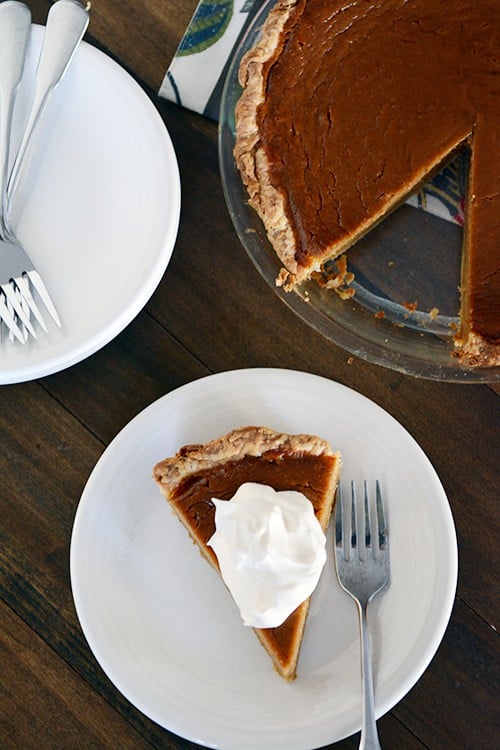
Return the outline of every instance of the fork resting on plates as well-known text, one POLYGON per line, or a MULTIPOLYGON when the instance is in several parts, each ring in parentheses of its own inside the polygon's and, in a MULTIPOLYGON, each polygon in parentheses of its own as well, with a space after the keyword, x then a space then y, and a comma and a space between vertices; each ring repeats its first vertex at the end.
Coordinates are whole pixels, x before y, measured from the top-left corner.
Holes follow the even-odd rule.
POLYGON ((16 97, 22 77, 31 29, 31 15, 29 9, 22 3, 15 0, 8 0, 0 4, 0 321, 6 324, 11 341, 15 338, 25 344, 29 334, 36 338, 36 333, 30 320, 31 313, 46 332, 47 326, 30 290, 30 282, 56 324, 60 325, 59 316, 44 284, 29 256, 14 235, 10 221, 11 203, 21 175, 32 137, 53 92, 63 77, 89 23, 88 11, 76 0, 58 0, 49 11, 43 44, 37 70, 35 95, 30 114, 8 179, 9 159, 13 112, 16 97))
POLYGON ((363 702, 360 750, 380 750, 375 716, 373 682, 370 639, 366 614, 368 605, 376 595, 384 589, 389 580, 389 556, 388 535, 383 500, 379 482, 375 486, 375 501, 371 504, 366 481, 364 482, 363 503, 358 503, 355 486, 352 482, 350 502, 344 502, 340 485, 336 502, 335 557, 337 575, 341 586, 356 601, 360 623, 363 702))

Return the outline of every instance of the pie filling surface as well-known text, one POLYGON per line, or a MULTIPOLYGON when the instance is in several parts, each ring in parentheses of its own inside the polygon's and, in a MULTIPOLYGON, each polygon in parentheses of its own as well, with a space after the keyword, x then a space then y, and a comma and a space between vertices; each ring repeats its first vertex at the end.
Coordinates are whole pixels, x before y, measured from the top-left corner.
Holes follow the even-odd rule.
MULTIPOLYGON (((301 492, 312 502, 316 516, 325 531, 332 511, 341 462, 340 455, 332 451, 328 443, 312 435, 285 435, 263 427, 243 427, 206 444, 185 446, 174 456, 158 463, 154 468, 154 477, 164 495, 208 561, 218 570, 217 557, 207 542, 215 531, 215 509, 212 498, 230 501, 241 484, 249 481, 268 485, 277 490, 296 490, 301 492)), ((295 678, 298 656, 309 604, 308 600, 301 604, 279 627, 254 630, 270 655, 277 670, 287 680, 295 678)))
POLYGON ((282 0, 271 10, 258 41, 243 59, 239 70, 243 93, 236 107, 235 158, 253 206, 257 210, 283 266, 278 282, 289 289, 322 269, 324 262, 341 254, 443 166, 459 148, 469 148, 470 164, 463 252, 461 330, 456 338, 457 350, 470 365, 500 364, 500 213, 499 84, 500 12, 497 0, 459 0, 451 6, 437 0, 282 0))

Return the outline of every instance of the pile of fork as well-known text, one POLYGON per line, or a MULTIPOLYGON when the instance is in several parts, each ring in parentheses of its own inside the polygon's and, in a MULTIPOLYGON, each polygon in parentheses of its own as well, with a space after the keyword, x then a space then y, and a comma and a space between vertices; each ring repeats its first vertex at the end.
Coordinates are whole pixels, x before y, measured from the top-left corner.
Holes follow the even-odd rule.
POLYGON ((12 202, 41 118, 52 94, 62 79, 87 28, 89 21, 89 5, 85 7, 76 0, 58 0, 50 8, 36 73, 33 101, 16 154, 11 154, 13 114, 17 95, 23 79, 31 32, 31 13, 28 7, 17 0, 8 0, 0 3, 0 342, 6 330, 9 341, 26 343, 29 337, 37 338, 35 323, 48 330, 39 306, 43 306, 57 325, 61 325, 58 314, 46 287, 26 251, 17 239, 11 223, 12 202))

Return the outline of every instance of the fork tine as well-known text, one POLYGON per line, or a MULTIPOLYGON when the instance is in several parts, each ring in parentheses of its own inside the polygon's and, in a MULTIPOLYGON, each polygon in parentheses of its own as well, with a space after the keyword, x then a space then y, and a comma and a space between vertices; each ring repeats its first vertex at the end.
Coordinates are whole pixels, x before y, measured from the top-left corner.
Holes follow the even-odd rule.
MULTIPOLYGON (((22 294, 21 290, 17 287, 17 292, 19 296, 20 300, 20 302, 24 311, 28 318, 29 320, 30 316, 30 309, 25 298, 22 294)), ((26 341, 28 338, 28 332, 27 328, 26 328, 23 323, 23 336, 24 334, 26 341)))
POLYGON ((350 516, 351 526, 349 532, 350 547, 354 554, 357 548, 357 539, 358 535, 357 522, 357 515, 356 511, 357 505, 356 491, 356 487, 353 480, 351 483, 351 501, 350 516))
POLYGON ((0 291, 0 319, 5 323, 7 327, 21 343, 25 344, 25 340, 20 329, 13 316, 9 310, 6 303, 6 299, 2 291, 0 291))
MULTIPOLYGON (((28 337, 28 330, 25 325, 21 322, 15 312, 11 303, 7 298, 6 304, 10 314, 13 316, 19 326, 20 330, 25 342, 27 341, 28 337)), ((16 288, 16 294, 23 309, 25 313, 29 316, 29 310, 26 309, 25 303, 22 297, 16 288)), ((15 341, 15 337, 13 331, 9 330, 8 338, 10 343, 12 343, 15 341)))
POLYGON ((337 490, 336 507, 335 527, 335 531, 336 547, 340 549, 343 547, 343 500, 342 487, 339 482, 337 490))
POLYGON ((378 527, 377 531, 378 535, 378 545, 380 550, 384 550, 388 548, 388 531, 386 522, 384 505, 379 480, 376 480, 376 501, 377 519, 378 527))
POLYGON ((19 298, 16 292, 16 289, 11 282, 2 285, 2 289, 6 298, 11 305, 19 319, 23 324, 32 336, 36 339, 37 335, 22 304, 22 302, 19 298))
POLYGON ((25 274, 24 274, 16 278, 16 282, 31 312, 34 316, 45 332, 48 332, 48 328, 38 307, 31 293, 28 281, 25 274))
MULTIPOLYGON (((17 321, 14 311, 10 302, 6 299, 6 305, 9 312, 12 317, 17 321)), ((13 343, 15 340, 15 336, 13 331, 9 329, 8 336, 9 343, 13 343)), ((26 330, 24 326, 20 326, 20 330, 23 337, 24 341, 26 341, 26 330)))
POLYGON ((372 514, 371 512, 369 498, 367 484, 366 480, 364 480, 364 536, 365 548, 370 549, 372 545, 372 535, 371 520, 372 514))
POLYGON ((61 322, 56 309, 48 292, 39 274, 36 270, 30 270, 27 274, 33 285, 39 295, 52 318, 59 328, 61 326, 61 322))

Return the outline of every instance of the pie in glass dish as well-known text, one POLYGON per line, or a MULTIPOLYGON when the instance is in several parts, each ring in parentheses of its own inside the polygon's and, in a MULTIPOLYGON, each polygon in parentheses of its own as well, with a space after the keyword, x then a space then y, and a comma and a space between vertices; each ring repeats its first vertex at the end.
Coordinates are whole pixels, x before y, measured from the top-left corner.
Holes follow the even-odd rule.
POLYGON ((270 11, 257 41, 242 59, 238 76, 243 90, 235 111, 235 159, 251 204, 262 220, 271 243, 282 264, 276 283, 288 290, 313 277, 323 284, 330 274, 333 262, 439 171, 462 149, 468 149, 470 157, 462 258, 460 330, 454 335, 455 354, 468 366, 494 366, 500 364, 500 156, 498 129, 500 120, 500 81, 498 4, 496 0, 458 0, 453 6, 432 0, 279 0, 270 11))

